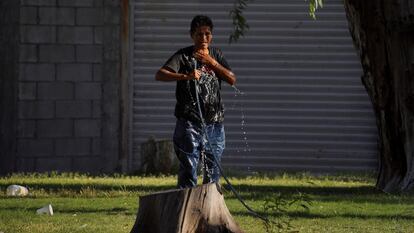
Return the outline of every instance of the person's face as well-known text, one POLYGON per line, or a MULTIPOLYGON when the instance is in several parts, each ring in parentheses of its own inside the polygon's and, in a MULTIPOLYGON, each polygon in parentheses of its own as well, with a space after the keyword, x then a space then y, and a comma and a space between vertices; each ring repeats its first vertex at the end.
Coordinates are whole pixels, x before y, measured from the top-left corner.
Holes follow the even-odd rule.
POLYGON ((209 26, 203 26, 196 28, 195 32, 191 35, 192 39, 193 39, 194 45, 196 49, 207 49, 209 46, 212 40, 212 34, 211 30, 209 26))

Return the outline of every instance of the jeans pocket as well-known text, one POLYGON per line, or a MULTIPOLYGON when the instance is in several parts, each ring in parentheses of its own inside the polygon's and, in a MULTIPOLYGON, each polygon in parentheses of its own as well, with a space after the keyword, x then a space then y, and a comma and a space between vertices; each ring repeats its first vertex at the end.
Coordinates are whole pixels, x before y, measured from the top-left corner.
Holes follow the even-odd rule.
POLYGON ((210 153, 214 153, 215 157, 220 157, 224 150, 225 146, 225 137, 224 128, 221 124, 212 125, 213 128, 209 131, 209 133, 208 138, 209 142, 207 146, 207 152, 210 153), (211 146, 212 148, 209 147, 211 146))

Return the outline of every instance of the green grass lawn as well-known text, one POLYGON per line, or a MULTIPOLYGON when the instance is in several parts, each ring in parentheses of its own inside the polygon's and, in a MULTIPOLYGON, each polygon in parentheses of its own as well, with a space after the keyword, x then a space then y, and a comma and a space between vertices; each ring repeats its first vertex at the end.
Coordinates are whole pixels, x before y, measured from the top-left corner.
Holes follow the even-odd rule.
MULTIPOLYGON (((75 174, 52 175, 40 174, 18 175, 0 178, 0 232, 8 233, 81 232, 95 232, 104 233, 129 232, 135 220, 138 204, 138 196, 153 192, 174 188, 176 181, 175 176, 159 177, 123 176, 97 177, 75 174), (7 197, 5 193, 6 187, 11 184, 20 184, 28 187, 30 193, 28 197, 20 198, 7 197), (36 209, 51 203, 56 214, 49 216, 36 214, 36 209)), ((414 233, 414 195, 391 195, 382 193, 374 189, 374 178, 366 175, 362 176, 322 176, 316 177, 308 175, 275 175, 271 176, 257 175, 255 176, 242 176, 230 178, 235 188, 252 208, 263 214, 263 208, 265 200, 273 200, 277 197, 281 197, 285 201, 295 200, 300 196, 305 196, 313 202, 307 210, 299 205, 292 205, 284 215, 277 211, 267 211, 268 216, 275 221, 282 218, 289 218, 295 232, 339 232, 344 233, 359 232, 363 233, 394 232, 414 233)), ((251 216, 231 193, 224 191, 227 206, 235 219, 246 233, 261 233, 266 232, 261 221, 251 216)))

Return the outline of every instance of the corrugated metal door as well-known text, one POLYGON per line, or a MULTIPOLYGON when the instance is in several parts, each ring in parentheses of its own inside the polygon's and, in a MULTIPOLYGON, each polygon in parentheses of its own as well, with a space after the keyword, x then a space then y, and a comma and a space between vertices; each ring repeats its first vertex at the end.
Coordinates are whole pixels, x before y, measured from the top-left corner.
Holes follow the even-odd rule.
POLYGON ((245 14, 251 27, 247 35, 236 44, 228 45, 228 36, 231 31, 231 21, 229 11, 233 5, 233 0, 193 1, 135 0, 132 7, 134 15, 133 82, 133 148, 131 165, 136 169, 139 163, 140 144, 151 136, 158 138, 172 138, 175 121, 173 114, 175 102, 175 83, 157 82, 154 78, 155 73, 176 50, 192 43, 188 32, 191 19, 195 14, 205 14, 211 17, 215 25, 214 32, 214 45, 221 48, 238 78, 236 86, 244 93, 239 95, 230 85, 223 86, 223 96, 226 108, 225 121, 227 144, 223 160, 224 166, 248 170, 306 170, 323 172, 340 171, 373 170, 377 167, 376 129, 375 122, 368 96, 360 80, 361 68, 348 31, 342 0, 334 0, 327 2, 325 7, 317 13, 318 20, 314 21, 307 15, 308 5, 302 0, 256 0, 251 2, 245 14))

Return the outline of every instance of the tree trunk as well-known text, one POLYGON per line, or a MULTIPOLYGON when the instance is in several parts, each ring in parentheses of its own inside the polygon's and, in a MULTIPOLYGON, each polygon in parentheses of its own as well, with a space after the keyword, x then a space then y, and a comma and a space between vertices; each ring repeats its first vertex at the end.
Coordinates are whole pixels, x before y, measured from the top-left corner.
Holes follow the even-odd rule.
POLYGON ((150 138, 149 140, 141 144, 141 160, 142 162, 141 167, 141 171, 147 174, 173 174, 178 172, 179 163, 174 151, 174 146, 172 140, 155 140, 154 138, 150 138))
POLYGON ((223 196, 220 192, 218 185, 212 183, 192 188, 177 190, 171 190, 164 192, 155 193, 145 196, 140 197, 138 214, 131 233, 243 233, 233 219, 226 206, 223 196))
POLYGON ((414 57, 414 2, 410 0, 345 0, 344 2, 350 30, 352 36, 360 57, 363 69, 362 80, 367 90, 373 104, 379 135, 378 143, 380 164, 376 187, 386 192, 400 192, 412 190, 414 186, 414 75, 413 69, 414 57))

